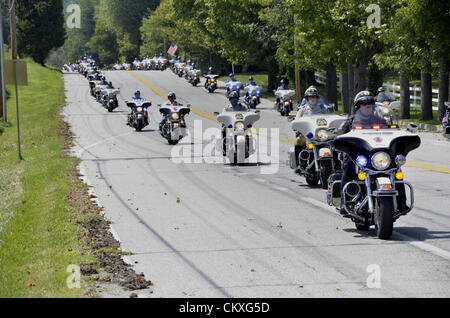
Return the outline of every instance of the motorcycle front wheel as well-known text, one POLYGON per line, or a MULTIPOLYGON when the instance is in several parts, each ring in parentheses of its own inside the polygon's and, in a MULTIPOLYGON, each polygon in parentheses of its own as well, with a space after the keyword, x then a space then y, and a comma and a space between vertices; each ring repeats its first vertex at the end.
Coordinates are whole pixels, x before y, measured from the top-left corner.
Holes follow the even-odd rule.
POLYGON ((394 203, 392 197, 379 197, 378 200, 378 205, 377 209, 376 222, 375 221, 376 227, 377 235, 380 239, 384 240, 388 240, 391 238, 393 231, 393 226, 394 222, 393 218, 394 212, 394 203))
POLYGON ((326 160, 321 162, 320 180, 321 185, 324 190, 328 189, 328 180, 330 176, 332 173, 332 165, 331 161, 326 160))

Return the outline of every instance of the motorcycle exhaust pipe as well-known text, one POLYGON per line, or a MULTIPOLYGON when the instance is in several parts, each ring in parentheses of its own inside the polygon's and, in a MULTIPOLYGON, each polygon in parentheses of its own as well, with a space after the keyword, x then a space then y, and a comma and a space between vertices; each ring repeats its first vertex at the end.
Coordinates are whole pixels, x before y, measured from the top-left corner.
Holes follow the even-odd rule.
POLYGON ((350 182, 346 184, 344 188, 344 193, 349 196, 349 197, 354 198, 360 195, 361 191, 361 188, 359 184, 355 182, 350 182))

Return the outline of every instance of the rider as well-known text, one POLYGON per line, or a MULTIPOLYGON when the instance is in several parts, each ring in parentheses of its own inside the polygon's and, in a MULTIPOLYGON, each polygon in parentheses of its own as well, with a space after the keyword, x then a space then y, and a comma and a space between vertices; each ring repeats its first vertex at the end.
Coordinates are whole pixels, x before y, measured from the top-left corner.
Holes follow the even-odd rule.
MULTIPOLYGON (((375 115, 375 97, 368 91, 361 91, 355 98, 354 106, 355 108, 355 114, 349 118, 346 122, 342 124, 339 134, 346 134, 360 125, 368 127, 374 125, 374 124, 387 125, 386 121, 381 117, 375 115)), ((357 179, 355 167, 355 163, 346 154, 345 156, 343 166, 342 186, 353 180, 357 179)), ((397 184, 396 189, 399 193, 398 200, 398 208, 400 212, 406 211, 410 208, 406 204, 406 193, 404 184, 397 184)), ((348 214, 343 210, 340 212, 344 215, 348 214)))
MULTIPOLYGON (((183 104, 178 103, 176 100, 176 94, 172 92, 171 91, 168 95, 168 100, 165 104, 164 102, 164 107, 176 106, 180 106, 183 104)), ((166 122, 168 117, 164 116, 163 116, 162 121, 161 121, 159 126, 160 128, 161 131, 163 126, 166 122)))
POLYGON ((299 112, 300 117, 303 117, 305 115, 326 114, 327 113, 327 109, 324 104, 321 100, 317 90, 315 87, 311 87, 306 90, 305 95, 306 104, 300 107, 299 112))
MULTIPOLYGON (((283 78, 280 82, 281 86, 277 89, 277 91, 284 90, 289 90, 289 87, 287 81, 284 79, 283 78)), ((277 96, 277 98, 275 104, 276 105, 278 105, 280 102, 280 97, 277 96)))
POLYGON ((384 87, 380 87, 378 90, 378 94, 377 97, 376 102, 381 103, 387 102, 391 103, 392 101, 386 93, 385 89, 384 87))
POLYGON ((280 82, 280 86, 281 85, 277 90, 289 90, 289 87, 287 81, 284 79, 283 78, 280 82))
POLYGON ((237 80, 235 78, 233 73, 230 73, 229 76, 229 81, 228 79, 227 83, 233 82, 237 82, 237 80))
MULTIPOLYGON (((138 89, 134 94, 133 98, 132 99, 133 102, 144 102, 145 100, 145 99, 141 97, 141 93, 138 89)), ((127 125, 129 126, 131 125, 132 115, 132 110, 131 112, 128 116, 128 118, 127 125)))
POLYGON ((211 67, 209 67, 209 69, 207 73, 207 75, 213 75, 214 73, 213 72, 213 68, 211 67))
MULTIPOLYGON (((257 86, 257 85, 254 80, 253 76, 250 76, 249 79, 249 81, 246 85, 246 87, 251 86, 257 86)), ((249 92, 246 92, 246 97, 248 97, 249 96, 249 92)), ((259 100, 258 101, 259 103, 259 100)))
POLYGON ((254 81, 254 79, 251 75, 249 78, 249 83, 246 84, 246 86, 257 86, 257 85, 254 81))
MULTIPOLYGON (((318 99, 318 103, 321 104, 326 105, 326 104, 323 98, 319 95, 318 99)), ((299 106, 299 108, 307 104, 308 102, 307 98, 305 97, 302 101, 302 102, 299 106)), ((308 90, 314 90, 318 91, 318 90, 315 85, 308 87, 308 90)))

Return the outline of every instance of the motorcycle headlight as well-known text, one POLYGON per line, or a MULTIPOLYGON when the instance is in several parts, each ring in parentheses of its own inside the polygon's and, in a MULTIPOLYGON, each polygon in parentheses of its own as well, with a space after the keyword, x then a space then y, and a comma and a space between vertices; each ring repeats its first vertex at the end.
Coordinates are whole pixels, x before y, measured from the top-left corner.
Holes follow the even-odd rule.
POLYGON ((142 112, 143 108, 141 107, 137 107, 137 112, 142 112))
POLYGON ((235 125, 235 130, 245 130, 245 126, 243 122, 237 122, 235 125))
POLYGON ((173 120, 178 120, 179 118, 179 114, 177 113, 173 113, 172 112, 171 117, 173 120))
POLYGON ((385 170, 390 166, 392 161, 390 155, 385 152, 377 152, 372 158, 372 166, 377 170, 385 170))
POLYGON ((382 110, 383 115, 387 115, 391 112, 390 111, 387 107, 383 107, 382 110))
POLYGON ((325 141, 329 139, 330 137, 330 135, 328 131, 324 129, 322 129, 317 132, 317 136, 320 141, 325 141))

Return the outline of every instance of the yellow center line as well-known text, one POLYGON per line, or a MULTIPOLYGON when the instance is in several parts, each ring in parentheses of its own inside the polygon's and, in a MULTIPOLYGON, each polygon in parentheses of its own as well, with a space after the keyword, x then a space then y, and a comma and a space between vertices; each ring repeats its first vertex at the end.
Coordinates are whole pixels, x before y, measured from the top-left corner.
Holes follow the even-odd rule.
MULTIPOLYGON (((431 171, 450 174, 450 169, 421 163, 409 162, 409 160, 405 166, 412 167, 431 171)), ((144 78, 139 75, 129 71, 125 71, 142 82, 148 87, 165 100, 168 100, 166 94, 165 94, 155 86, 148 81, 144 78)), ((218 121, 214 116, 202 111, 195 108, 191 107, 191 111, 196 114, 200 116, 213 121, 218 122, 218 121)), ((296 141, 291 139, 280 139, 280 141, 292 144, 296 144, 296 141)), ((256 129, 255 134, 260 134, 262 133, 256 129)))

